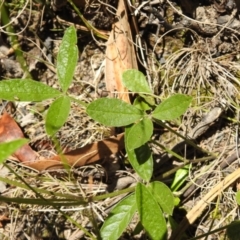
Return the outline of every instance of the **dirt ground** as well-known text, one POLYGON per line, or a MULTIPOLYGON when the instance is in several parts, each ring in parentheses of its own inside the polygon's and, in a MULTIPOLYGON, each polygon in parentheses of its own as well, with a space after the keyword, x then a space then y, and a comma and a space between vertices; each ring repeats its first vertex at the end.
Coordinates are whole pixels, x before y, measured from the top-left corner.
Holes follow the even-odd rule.
MULTIPOLYGON (((187 181, 175 194, 181 198, 180 207, 175 209, 173 218, 179 223, 183 217, 210 189, 239 167, 239 119, 240 57, 239 53, 240 43, 240 0, 181 0, 177 1, 161 0, 147 2, 126 3, 129 9, 129 18, 139 69, 146 75, 148 82, 155 94, 164 98, 175 93, 183 93, 193 96, 193 103, 181 120, 169 123, 169 127, 188 137, 195 146, 184 141, 172 132, 156 125, 153 140, 192 162, 187 181)), ((77 29, 79 57, 73 81, 69 90, 70 94, 88 103, 97 98, 109 95, 105 81, 106 38, 98 36, 88 29, 69 2, 58 0, 41 1, 37 0, 21 1, 12 0, 3 2, 6 11, 1 10, 0 47, 0 79, 30 78, 58 88, 55 65, 59 46, 65 29, 73 24, 77 29), (25 62, 20 63, 15 44, 22 55, 25 62), (3 19, 4 11, 9 16, 10 26, 3 19)), ((20 203, 0 203, 0 239, 90 239, 87 235, 64 216, 64 212, 91 232, 95 230, 92 218, 96 219, 96 224, 100 226, 111 209, 123 196, 106 199, 90 205, 86 208, 82 207, 61 208, 60 212, 50 206, 39 206, 20 203)), ((122 189, 135 184, 138 178, 126 160, 123 153, 119 153, 93 165, 70 169, 70 173, 64 170, 38 171, 30 169, 9 158, 8 164, 21 178, 26 179, 31 186, 59 193, 78 195, 86 197, 122 189)), ((30 139, 30 146, 42 156, 49 157, 57 153, 55 143, 46 135, 44 127, 44 117, 51 101, 38 103, 28 102, 13 102, 1 101, 1 114, 5 111, 11 114, 22 129, 26 137, 30 139)), ((240 185, 236 181, 218 195, 218 201, 208 205, 208 207, 188 229, 186 239, 204 234, 224 226, 239 218, 239 212, 235 197, 240 185)), ((71 104, 71 113, 67 122, 56 136, 64 151, 75 149, 109 136, 112 130, 92 121, 80 106, 71 104)), ((115 0, 104 1, 96 0, 74 0, 75 4, 87 21, 107 38, 117 17, 115 12, 119 2, 115 0)), ((160 180, 170 185, 174 176, 170 171, 181 164, 179 160, 162 149, 157 144, 151 143, 151 148, 154 154, 154 180, 160 180)), ((23 198, 37 198, 36 194, 28 189, 13 185, 9 182, 0 182, 0 191, 3 196, 23 198)), ((143 231, 137 234, 134 230, 137 220, 135 219, 120 239, 148 239, 143 231)), ((13 181, 21 182, 18 177, 2 165, 1 176, 13 181)), ((225 230, 210 234, 207 239, 224 239, 225 230)))

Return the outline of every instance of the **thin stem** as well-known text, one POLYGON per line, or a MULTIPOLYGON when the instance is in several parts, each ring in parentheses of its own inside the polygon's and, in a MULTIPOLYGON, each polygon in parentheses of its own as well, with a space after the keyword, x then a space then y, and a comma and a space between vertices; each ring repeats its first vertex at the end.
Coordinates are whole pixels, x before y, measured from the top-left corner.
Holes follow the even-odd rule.
POLYGON ((84 17, 83 15, 76 6, 73 2, 72 0, 68 0, 68 1, 74 9, 87 28, 88 28, 90 32, 94 32, 92 33, 99 37, 103 39, 108 40, 108 36, 105 35, 100 31, 92 26, 84 17))
POLYGON ((0 9, 1 13, 1 20, 3 25, 5 25, 9 24, 6 28, 7 32, 12 33, 10 34, 9 35, 9 39, 12 49, 14 49, 16 58, 25 74, 26 77, 28 78, 32 78, 30 72, 28 71, 27 64, 24 58, 23 53, 20 48, 20 44, 19 44, 17 36, 14 33, 14 29, 12 25, 10 23, 9 25, 10 21, 8 11, 5 6, 6 5, 2 4, 0 9))

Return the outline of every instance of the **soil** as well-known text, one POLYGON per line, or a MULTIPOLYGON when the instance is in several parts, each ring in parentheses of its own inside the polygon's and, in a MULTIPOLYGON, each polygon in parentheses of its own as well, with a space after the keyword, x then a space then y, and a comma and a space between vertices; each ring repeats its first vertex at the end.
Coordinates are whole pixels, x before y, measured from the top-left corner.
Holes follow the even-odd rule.
MULTIPOLYGON (((183 158, 192 161, 188 177, 175 194, 179 196, 181 201, 180 207, 176 207, 173 217, 179 223, 184 216, 212 187, 238 168, 239 150, 239 74, 240 64, 239 60, 240 36, 240 0, 181 0, 177 1, 159 0, 160 1, 140 2, 129 7, 129 22, 131 26, 139 68, 146 76, 149 84, 156 95, 163 99, 175 93, 183 93, 193 96, 193 103, 186 113, 179 121, 171 122, 164 128, 156 125, 151 148, 154 154, 155 163, 153 180, 160 180, 170 186, 175 175, 171 171, 183 163, 173 155, 159 147, 159 143, 167 149, 171 149, 183 158), (190 139, 190 143, 173 133, 169 128, 190 139), (137 24, 133 25, 132 16, 137 24)), ((106 40, 95 35, 87 28, 69 2, 57 0, 45 1, 14 1, 3 3, 12 25, 12 29, 6 25, 2 16, 0 32, 0 79, 29 78, 42 82, 55 88, 59 87, 56 75, 56 58, 64 30, 73 24, 77 29, 79 56, 73 82, 69 90, 70 94, 88 103, 95 99, 109 95, 104 78, 106 40), (18 52, 22 53, 25 63, 19 62, 18 52), (15 37, 11 37, 11 31, 15 37)), ((91 233, 95 231, 94 222, 100 226, 111 209, 123 197, 122 195, 91 204, 89 208, 78 206, 67 209, 63 207, 60 212, 50 206, 41 206, 18 203, 2 202, 0 206, 0 235, 2 239, 90 239, 84 232, 65 217, 64 212, 84 227, 91 233)), ((111 192, 135 185, 138 179, 137 175, 127 162, 123 152, 103 160, 101 165, 97 164, 66 170, 57 170, 38 172, 10 159, 6 162, 17 175, 2 165, 1 175, 13 181, 21 181, 18 176, 26 180, 29 185, 53 192, 71 194, 87 198, 102 193, 111 192)), ((28 102, 13 102, 1 101, 1 112, 6 111, 12 115, 30 141, 30 146, 42 156, 49 157, 56 154, 56 145, 46 134, 44 126, 44 117, 51 101, 45 101, 40 103, 28 102)), ((57 134, 58 141, 64 151, 78 148, 109 136, 112 130, 92 121, 82 106, 71 104, 71 113, 67 122, 57 134)), ((240 185, 234 181, 231 186, 223 191, 218 200, 217 206, 213 204, 188 228, 186 240, 201 235, 227 225, 233 221, 239 219, 238 207, 234 197, 240 185)), ((106 3, 99 0, 75 0, 74 2, 86 20, 95 28, 100 30, 108 36, 115 21, 118 1, 110 0, 106 3)), ((38 198, 32 191, 9 183, 0 182, 0 191, 3 196, 23 198, 38 198)), ((138 220, 137 215, 120 239, 149 239, 143 230, 136 234, 135 228, 138 220)), ((218 231, 209 235, 207 239, 223 239, 226 231, 218 231)))

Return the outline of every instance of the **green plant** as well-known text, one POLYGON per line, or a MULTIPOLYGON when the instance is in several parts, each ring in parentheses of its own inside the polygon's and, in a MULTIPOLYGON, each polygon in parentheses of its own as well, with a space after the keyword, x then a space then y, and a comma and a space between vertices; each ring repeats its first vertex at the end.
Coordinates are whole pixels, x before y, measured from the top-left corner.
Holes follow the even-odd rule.
POLYGON ((126 87, 133 92, 139 94, 139 96, 132 105, 124 102, 118 99, 107 99, 105 98, 94 101, 87 106, 87 113, 95 120, 107 126, 125 126, 125 147, 129 161, 134 169, 146 184, 138 183, 134 194, 127 197, 114 208, 109 218, 104 223, 101 229, 101 235, 103 239, 117 239, 121 234, 131 220, 134 212, 137 211, 140 217, 141 223, 151 239, 166 239, 167 232, 167 228, 164 214, 171 215, 174 207, 174 198, 170 189, 164 184, 160 182, 149 182, 152 176, 153 170, 153 158, 148 143, 153 133, 153 122, 155 119, 159 121, 168 120, 172 120, 178 117, 185 112, 191 101, 191 97, 185 95, 177 94, 165 100, 155 108, 154 103, 154 95, 149 87, 143 74, 135 70, 128 70, 123 73, 123 82, 126 87), (149 109, 153 111, 148 114, 149 109))
POLYGON ((42 101, 48 99, 55 99, 48 110, 45 121, 45 125, 46 131, 49 136, 53 137, 66 121, 69 114, 71 101, 75 101, 85 106, 87 114, 94 120, 107 126, 121 127, 125 127, 125 146, 129 162, 143 181, 138 183, 132 194, 126 197, 114 208, 102 227, 100 231, 102 239, 117 239, 126 228, 135 213, 138 212, 141 224, 152 239, 166 239, 167 235, 167 231, 166 216, 172 214, 174 207, 174 197, 171 190, 164 184, 160 182, 150 182, 153 172, 153 160, 151 150, 148 144, 153 133, 153 122, 160 123, 178 118, 185 112, 191 102, 191 97, 180 94, 176 94, 165 100, 159 105, 155 106, 155 98, 159 97, 154 95, 149 87, 143 74, 136 70, 128 70, 124 72, 122 77, 123 83, 131 92, 139 94, 132 105, 119 99, 107 98, 98 99, 88 104, 76 100, 68 95, 67 91, 72 81, 78 56, 76 31, 74 27, 70 27, 66 31, 59 50, 56 67, 58 80, 61 90, 57 90, 39 82, 29 79, 13 79, 0 82, 0 98, 12 101, 42 101))

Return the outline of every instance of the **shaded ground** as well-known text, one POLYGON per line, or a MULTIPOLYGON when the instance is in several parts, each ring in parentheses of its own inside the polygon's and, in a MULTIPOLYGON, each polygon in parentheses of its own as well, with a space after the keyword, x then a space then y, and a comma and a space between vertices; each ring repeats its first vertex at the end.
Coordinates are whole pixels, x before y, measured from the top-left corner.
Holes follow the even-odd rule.
MULTIPOLYGON (((238 167, 238 163, 239 83, 239 27, 240 29, 238 2, 224 0, 186 1, 170 1, 164 0, 131 6, 137 26, 132 24, 133 35, 136 36, 136 50, 139 62, 139 69, 145 73, 155 94, 164 98, 176 92, 192 95, 194 99, 192 106, 179 122, 172 122, 169 126, 181 134, 190 138, 201 150, 191 147, 175 134, 157 126, 153 139, 167 148, 172 149, 183 157, 193 161, 187 182, 178 191, 182 205, 188 211, 218 182, 238 167)), ((15 29, 1 28, 0 43, 0 79, 33 77, 32 78, 58 88, 55 69, 56 57, 64 29, 74 23, 78 31, 79 60, 70 93, 82 100, 89 102, 96 98, 108 95, 105 87, 104 76, 105 40, 93 35, 85 26, 69 3, 61 1, 20 3, 14 1, 5 6, 15 29), (18 42, 27 66, 21 65, 12 48, 14 41, 18 42), (8 31, 15 31, 16 40, 9 38, 8 31)), ((106 159, 104 164, 71 169, 70 174, 62 170, 39 173, 21 166, 15 162, 9 162, 9 166, 31 185, 55 192, 84 196, 125 188, 136 182, 137 177, 125 161, 122 153, 110 159, 106 159)), ((12 204, 2 203, 0 207, 1 215, 7 217, 2 219, 2 239, 89 239, 84 233, 64 218, 62 214, 48 206, 34 207, 24 204, 12 204)), ((56 153, 54 145, 44 132, 44 116, 50 102, 39 103, 2 103, 2 112, 6 109, 17 121, 31 142, 31 146, 43 156, 50 156, 56 153)), ((92 121, 81 107, 72 104, 71 114, 67 122, 57 136, 63 148, 74 149, 110 135, 110 130, 92 121)), ((233 183, 219 198, 216 217, 213 217, 214 203, 189 230, 187 239, 210 231, 210 226, 213 220, 212 231, 239 218, 235 198, 235 194, 238 189, 238 183, 233 183)), ((115 12, 117 1, 112 1, 107 4, 100 1, 74 1, 85 17, 94 26, 108 35, 112 25, 116 19, 115 12)), ((92 216, 100 224, 114 204, 121 199, 111 198, 104 201, 92 204, 90 208, 81 208, 61 209, 90 231, 94 231, 92 216)), ((153 151, 156 164, 154 178, 170 184, 173 178, 169 171, 180 164, 180 161, 164 151, 156 144, 152 143, 151 147, 153 151)), ((38 197, 31 191, 3 184, 0 192, 6 196, 29 197, 38 197)), ((122 239, 147 239, 144 233, 134 234, 135 223, 134 221, 122 239)), ((225 232, 219 232, 211 235, 208 239, 220 239, 225 232)), ((184 214, 177 209, 174 216, 176 221, 180 221, 184 214)), ((15 175, 7 171, 5 176, 10 179, 17 179, 15 175)), ((2 20, 1 26, 7 24, 2 20)))

